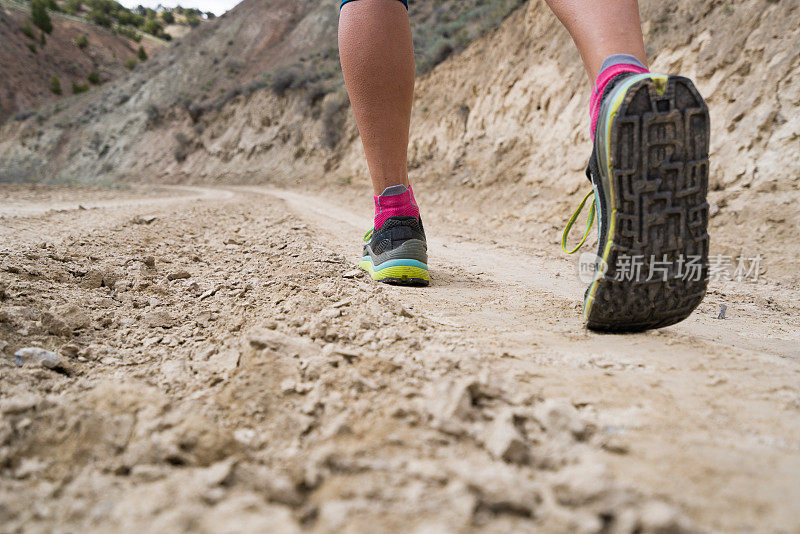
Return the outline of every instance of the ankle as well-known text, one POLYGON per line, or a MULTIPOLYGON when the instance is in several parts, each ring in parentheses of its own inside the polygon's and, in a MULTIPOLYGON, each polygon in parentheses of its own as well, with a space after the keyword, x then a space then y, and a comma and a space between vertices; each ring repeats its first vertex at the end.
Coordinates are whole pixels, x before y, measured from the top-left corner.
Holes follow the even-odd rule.
POLYGON ((379 229, 383 226, 387 219, 391 217, 400 217, 407 216, 418 218, 420 215, 419 208, 415 200, 411 186, 407 188, 402 185, 398 185, 387 188, 380 196, 374 196, 375 209, 374 228, 379 229))
POLYGON ((600 72, 595 80, 590 101, 591 133, 592 139, 594 138, 601 105, 605 91, 609 83, 617 76, 624 73, 632 73, 639 74, 649 72, 648 68, 639 60, 634 56, 627 54, 615 54, 606 58, 602 64, 600 72))

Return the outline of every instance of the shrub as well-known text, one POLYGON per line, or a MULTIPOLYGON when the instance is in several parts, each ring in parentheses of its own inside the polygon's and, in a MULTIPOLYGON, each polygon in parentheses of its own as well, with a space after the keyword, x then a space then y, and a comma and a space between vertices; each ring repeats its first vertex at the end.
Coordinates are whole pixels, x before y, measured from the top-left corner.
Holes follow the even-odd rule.
POLYGON ((199 25, 201 21, 198 15, 194 13, 191 13, 186 16, 186 22, 189 26, 193 28, 198 26, 199 25))
POLYGON ((137 62, 136 58, 128 58, 130 59, 126 60, 125 65, 129 70, 133 70, 137 65, 138 62, 137 62))
POLYGON ((157 20, 153 19, 149 19, 144 22, 140 29, 144 32, 157 36, 163 31, 163 26, 157 20))
POLYGON ((97 86, 100 82, 100 77, 98 73, 93 71, 87 76, 87 80, 91 83, 97 86))
POLYGON ((72 90, 73 94, 78 94, 86 92, 89 90, 89 86, 86 84, 79 84, 73 81, 72 84, 72 90))
POLYGON ((138 58, 142 61, 146 61, 148 58, 147 54, 143 46, 139 46, 137 53, 138 58))
POLYGON ((33 30, 30 24, 29 20, 26 19, 24 23, 20 28, 20 29, 24 35, 25 35, 31 39, 35 39, 35 35, 33 30))
POLYGON ((76 46, 80 49, 85 49, 88 45, 88 37, 84 34, 82 34, 77 37, 75 42, 76 46))
POLYGON ((31 52, 36 53, 37 53, 37 48, 35 44, 36 43, 28 43, 28 47, 31 52))
POLYGON ((438 42, 434 48, 433 53, 430 60, 431 64, 430 66, 433 67, 447 59, 454 51, 453 43, 448 39, 443 39, 438 42))
POLYGON ((274 93, 279 96, 284 96, 289 89, 304 88, 310 80, 308 73, 302 71, 296 66, 284 67, 277 70, 272 77, 271 86, 274 93))
POLYGON ((52 32, 53 28, 52 22, 48 13, 47 12, 47 0, 31 0, 31 20, 35 26, 39 27, 43 32, 50 33, 52 32))
POLYGON ((216 16, 213 12, 208 11, 207 13, 206 11, 206 16, 207 20, 213 20, 217 17, 216 16))
POLYGON ((136 17, 132 12, 125 10, 121 10, 116 13, 116 18, 119 25, 133 25, 136 17))
POLYGON ((17 112, 11 117, 11 121, 23 121, 35 115, 36 114, 32 111, 24 109, 17 112))
POLYGON ((142 38, 141 34, 132 28, 127 26, 117 26, 117 32, 122 35, 131 39, 136 42, 140 42, 142 38))
POLYGON ((161 15, 161 17, 165 24, 174 24, 175 22, 174 14, 170 11, 164 11, 161 15))
POLYGON ((103 27, 110 28, 112 24, 112 20, 108 14, 102 10, 97 8, 98 7, 93 7, 87 15, 87 18, 92 21, 98 25, 103 27))
POLYGON ((172 35, 166 32, 163 32, 161 36, 164 40, 169 41, 173 40, 172 39, 172 35))
POLYGON ((180 133, 175 134, 175 139, 177 146, 173 153, 176 161, 181 162, 185 161, 186 157, 191 153, 191 143, 188 137, 182 133, 178 132, 180 133))
POLYGON ((148 128, 158 124, 161 122, 161 115, 160 111, 158 107, 150 103, 146 110, 147 120, 147 124, 148 128))
POLYGON ((47 41, 44 32, 41 32, 40 43, 43 48, 46 45, 47 41))
POLYGON ((67 0, 64 6, 64 11, 73 15, 77 14, 81 10, 83 6, 82 4, 82 0, 67 0))
POLYGON ((321 118, 323 126, 323 143, 327 148, 332 149, 336 147, 339 143, 342 135, 346 118, 345 110, 347 106, 347 99, 341 96, 337 96, 327 102, 323 108, 321 118))
POLYGON ((59 78, 55 75, 52 75, 50 82, 50 88, 51 92, 57 95, 62 95, 62 89, 59 78))

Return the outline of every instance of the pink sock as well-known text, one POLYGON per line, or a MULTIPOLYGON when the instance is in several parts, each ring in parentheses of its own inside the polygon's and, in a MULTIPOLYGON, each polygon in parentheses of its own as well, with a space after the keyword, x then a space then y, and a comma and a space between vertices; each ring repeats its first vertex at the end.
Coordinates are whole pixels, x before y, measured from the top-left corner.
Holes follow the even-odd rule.
POLYGON ((407 188, 401 185, 388 187, 381 196, 374 196, 375 209, 374 228, 379 230, 389 217, 394 217, 409 216, 419 218, 420 214, 418 206, 415 201, 413 192, 410 186, 407 188))
POLYGON ((594 138, 602 100, 602 96, 608 83, 617 75, 628 72, 638 74, 650 72, 649 70, 639 65, 633 64, 625 63, 623 64, 616 64, 608 67, 601 71, 595 82, 590 101, 591 130, 592 140, 594 138))

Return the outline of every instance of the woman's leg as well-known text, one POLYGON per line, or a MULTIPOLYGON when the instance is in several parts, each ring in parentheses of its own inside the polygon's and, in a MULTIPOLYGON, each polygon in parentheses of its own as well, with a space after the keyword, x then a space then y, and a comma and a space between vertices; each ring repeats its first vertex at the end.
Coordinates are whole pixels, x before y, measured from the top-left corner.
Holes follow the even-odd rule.
MULTIPOLYGON (((633 331, 668 326, 684 319, 699 305, 706 291, 708 266, 708 206, 706 199, 708 180, 709 115, 707 107, 691 81, 683 77, 650 74, 647 68, 637 0, 546 0, 574 39, 593 86, 590 108, 592 120, 593 151, 587 171, 593 187, 592 215, 596 207, 599 226, 597 268, 584 301, 584 317, 588 328, 611 331, 633 331), (691 262, 699 268, 696 278, 685 276, 684 263, 691 262)), ((570 254, 580 249, 566 249, 566 231, 561 245, 570 254)), ((567 225, 567 230, 574 224, 574 216, 567 225)))
POLYGON ((578 49, 590 80, 595 81, 600 73, 602 65, 605 59, 615 54, 628 54, 637 58, 641 63, 646 65, 646 58, 637 0, 547 0, 548 4, 570 34, 578 49))
POLYGON ((374 280, 398 284, 427 285, 430 280, 427 265, 427 247, 418 207, 408 182, 407 169, 407 153, 414 84, 414 53, 406 0, 359 0, 344 2, 340 11, 339 44, 342 69, 366 156, 374 189, 375 217, 372 231, 366 235, 360 265, 374 280))
POLYGON ((407 151, 414 85, 414 52, 407 10, 401 0, 359 0, 345 3, 341 9, 339 25, 339 48, 343 74, 367 159, 375 194, 380 195, 388 187, 398 185, 408 186, 407 167, 407 151))

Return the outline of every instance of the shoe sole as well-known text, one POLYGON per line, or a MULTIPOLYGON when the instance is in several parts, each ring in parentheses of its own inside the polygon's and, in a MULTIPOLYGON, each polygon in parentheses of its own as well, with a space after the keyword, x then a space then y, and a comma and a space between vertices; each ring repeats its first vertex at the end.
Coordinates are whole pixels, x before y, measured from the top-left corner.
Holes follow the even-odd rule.
POLYGON ((584 315, 588 329, 613 332, 637 331, 668 326, 680 322, 691 314, 704 298, 707 286, 709 238, 707 231, 708 219, 707 193, 709 164, 708 157, 710 126, 708 108, 691 81, 685 77, 645 74, 628 78, 611 94, 597 135, 605 135, 597 144, 600 170, 606 180, 609 221, 608 238, 601 256, 603 269, 597 271, 585 301, 584 315), (640 257, 642 277, 626 267, 637 263, 640 257), (687 278, 683 272, 692 261, 692 276, 687 278))
POLYGON ((427 286, 430 282, 430 276, 426 264, 412 259, 397 259, 387 261, 379 265, 376 269, 370 256, 364 256, 360 262, 360 268, 368 273, 372 279, 380 282, 394 285, 427 286))

